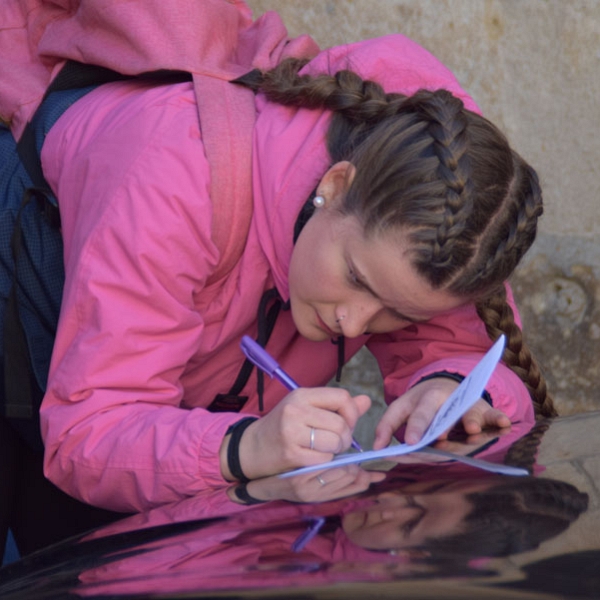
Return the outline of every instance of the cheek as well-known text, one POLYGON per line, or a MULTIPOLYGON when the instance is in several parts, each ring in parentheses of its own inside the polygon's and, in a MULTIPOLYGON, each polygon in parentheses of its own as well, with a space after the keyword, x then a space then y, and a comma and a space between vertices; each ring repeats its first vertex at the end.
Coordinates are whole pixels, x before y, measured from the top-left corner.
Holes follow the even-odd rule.
POLYGON ((308 265, 297 262, 291 264, 288 278, 289 276, 289 284, 290 296, 292 300, 310 301, 314 295, 314 278, 308 265))
POLYGON ((306 256, 294 249, 291 259, 288 274, 288 281, 291 296, 296 296, 300 294, 306 286, 305 280, 306 278, 306 256))
POLYGON ((326 301, 331 295, 332 290, 339 288, 339 276, 332 262, 328 257, 325 251, 309 253, 305 252, 292 258, 288 275, 290 294, 302 299, 309 299, 326 301))
POLYGON ((405 321, 394 317, 388 314, 384 311, 379 315, 377 315, 369 326, 369 331, 372 333, 388 333, 402 329, 405 329, 413 324, 409 321, 405 321))
POLYGON ((355 544, 366 549, 379 550, 387 550, 400 547, 405 543, 395 523, 386 522, 371 527, 359 529, 348 534, 347 537, 355 544))

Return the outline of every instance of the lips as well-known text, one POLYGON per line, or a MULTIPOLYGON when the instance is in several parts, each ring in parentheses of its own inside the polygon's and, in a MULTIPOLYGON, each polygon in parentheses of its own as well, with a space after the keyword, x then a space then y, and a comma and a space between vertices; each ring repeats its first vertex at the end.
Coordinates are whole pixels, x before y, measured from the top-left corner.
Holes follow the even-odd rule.
POLYGON ((322 319, 317 311, 315 311, 315 312, 317 319, 318 326, 330 336, 333 337, 337 337, 339 334, 334 331, 328 327, 322 319))

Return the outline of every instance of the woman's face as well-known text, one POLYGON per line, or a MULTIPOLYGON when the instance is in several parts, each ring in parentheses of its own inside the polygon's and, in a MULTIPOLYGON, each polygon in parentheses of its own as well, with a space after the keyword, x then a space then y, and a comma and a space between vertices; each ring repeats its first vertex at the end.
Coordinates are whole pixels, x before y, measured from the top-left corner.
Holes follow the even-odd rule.
MULTIPOLYGON (((336 209, 347 189, 347 179, 338 176, 335 185, 327 185, 327 174, 319 187, 324 189, 325 206, 317 209, 302 231, 296 243, 291 259, 289 275, 291 310, 296 327, 303 336, 311 340, 320 341, 340 335, 352 338, 369 333, 386 333, 403 328, 414 322, 425 321, 455 308, 466 302, 442 290, 435 290, 417 274, 411 264, 407 247, 399 241, 397 232, 366 238, 360 221, 355 216, 344 216, 336 209)), ((334 165, 328 174, 338 166, 334 165)))
POLYGON ((464 519, 473 510, 467 494, 489 488, 487 484, 477 481, 465 484, 464 482, 439 484, 431 483, 431 487, 424 485, 422 491, 417 484, 414 490, 405 489, 401 492, 388 492, 378 495, 375 504, 363 510, 355 511, 344 516, 342 522, 343 529, 348 539, 357 545, 367 549, 382 550, 414 548, 424 544, 427 540, 459 533, 464 519))

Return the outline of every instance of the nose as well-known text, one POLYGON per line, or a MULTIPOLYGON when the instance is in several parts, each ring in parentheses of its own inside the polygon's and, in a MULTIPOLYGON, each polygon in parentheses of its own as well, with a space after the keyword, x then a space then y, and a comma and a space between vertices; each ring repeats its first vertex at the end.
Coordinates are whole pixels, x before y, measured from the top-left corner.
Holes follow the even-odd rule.
POLYGON ((361 301, 352 303, 337 309, 336 316, 343 335, 348 338, 354 338, 364 334, 369 331, 370 325, 378 314, 382 309, 381 303, 377 300, 373 298, 368 300, 362 299, 361 301))

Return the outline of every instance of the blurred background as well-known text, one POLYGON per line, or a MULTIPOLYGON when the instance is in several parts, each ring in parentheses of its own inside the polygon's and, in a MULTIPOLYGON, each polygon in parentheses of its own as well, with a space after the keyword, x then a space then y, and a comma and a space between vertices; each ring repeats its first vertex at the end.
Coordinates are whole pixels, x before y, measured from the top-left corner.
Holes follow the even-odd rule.
MULTIPOLYGON (((600 272, 600 0, 302 0, 248 0, 255 17, 271 9, 280 14, 292 37, 308 32, 322 48, 398 32, 420 43, 451 69, 488 118, 502 129, 515 149, 538 171, 544 191, 545 211, 536 242, 512 281, 524 324, 525 336, 541 364, 561 416, 600 409, 600 272)), ((346 369, 344 385, 363 390, 378 399, 381 391, 375 362, 364 352, 354 359, 351 369, 346 369)))

